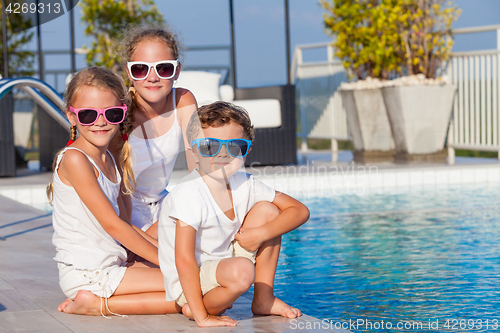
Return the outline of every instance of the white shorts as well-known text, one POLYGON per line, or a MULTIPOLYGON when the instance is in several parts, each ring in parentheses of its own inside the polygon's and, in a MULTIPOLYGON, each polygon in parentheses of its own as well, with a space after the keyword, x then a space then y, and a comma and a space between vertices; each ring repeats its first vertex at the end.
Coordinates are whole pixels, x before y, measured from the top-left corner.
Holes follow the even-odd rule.
POLYGON ((90 291, 99 297, 110 298, 116 290, 124 276, 126 269, 126 261, 121 265, 115 265, 101 269, 91 270, 77 269, 72 266, 64 263, 58 263, 59 275, 59 284, 64 294, 69 298, 74 299, 80 290, 86 290, 90 291))
POLYGON ((159 217, 160 210, 161 204, 164 198, 154 203, 147 203, 139 201, 132 196, 133 211, 132 209, 131 223, 142 230, 145 231, 151 227, 154 223, 158 221, 159 217))
MULTIPOLYGON (((218 264, 224 259, 216 259, 218 260, 213 260, 202 263, 199 268, 200 272, 200 282, 202 294, 203 296, 216 287, 220 286, 217 280, 216 275, 218 264)), ((250 251, 245 249, 235 240, 233 244, 233 257, 243 257, 248 258, 254 265, 256 261, 255 259, 257 251, 250 251)), ((183 307, 187 302, 183 291, 180 296, 176 300, 177 305, 183 307)))
POLYGON ((258 250, 252 251, 245 249, 240 245, 238 241, 234 240, 233 241, 233 257, 243 257, 247 258, 252 261, 253 264, 257 263, 256 262, 256 255, 258 250))
MULTIPOLYGON (((218 265, 222 259, 216 259, 218 260, 213 260, 205 262, 199 267, 200 273, 200 282, 202 294, 203 296, 210 291, 215 288, 221 285, 217 282, 216 273, 218 265)), ((187 302, 183 291, 180 296, 176 299, 176 303, 182 308, 187 302)))

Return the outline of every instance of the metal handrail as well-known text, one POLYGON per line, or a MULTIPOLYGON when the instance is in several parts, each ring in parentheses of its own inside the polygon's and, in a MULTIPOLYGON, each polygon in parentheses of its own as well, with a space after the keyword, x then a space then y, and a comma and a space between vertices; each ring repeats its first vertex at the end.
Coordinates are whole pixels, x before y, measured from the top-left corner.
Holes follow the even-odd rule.
POLYGON ((28 94, 32 98, 50 115, 64 128, 69 131, 69 122, 65 116, 61 112, 64 106, 64 102, 62 98, 51 86, 40 80, 28 77, 21 78, 8 78, 0 80, 0 98, 13 89, 18 88, 28 94))
POLYGON ((61 110, 64 104, 64 103, 60 95, 50 86, 43 81, 35 78, 27 77, 22 77, 20 78, 6 78, 0 80, 0 99, 6 93, 14 88, 29 87, 37 88, 53 102, 61 110))
POLYGON ((492 50, 486 50, 472 51, 468 51, 454 52, 450 55, 453 57, 475 56, 491 55, 495 55, 500 53, 500 50, 496 50, 494 49, 492 50))
POLYGON ((494 31, 500 30, 500 25, 486 25, 488 26, 470 27, 452 29, 451 31, 452 35, 463 34, 476 33, 494 31))

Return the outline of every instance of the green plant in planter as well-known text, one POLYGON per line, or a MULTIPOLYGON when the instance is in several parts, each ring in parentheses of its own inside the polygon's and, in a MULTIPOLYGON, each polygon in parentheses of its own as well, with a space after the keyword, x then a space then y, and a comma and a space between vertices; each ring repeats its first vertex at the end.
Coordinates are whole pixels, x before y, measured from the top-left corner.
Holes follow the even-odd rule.
POLYGON ((441 153, 451 112, 454 86, 422 87, 421 84, 442 83, 437 80, 422 80, 422 77, 433 79, 441 65, 450 57, 453 40, 451 36, 451 25, 461 12, 451 1, 445 0, 319 0, 325 10, 324 23, 326 32, 334 37, 335 56, 342 61, 350 78, 356 77, 361 80, 370 77, 385 80, 411 75, 410 77, 387 82, 398 87, 389 87, 378 81, 368 80, 347 86, 340 90, 349 128, 351 130, 355 152, 354 160, 362 162, 378 154, 377 158, 385 158, 395 152, 395 160, 404 160, 408 155, 423 155, 417 158, 443 158, 441 153))
POLYGON ((402 8, 408 20, 397 20, 397 28, 400 39, 399 45, 393 45, 400 59, 404 62, 405 74, 410 75, 422 73, 427 78, 435 78, 437 72, 440 66, 450 58, 453 44, 453 39, 451 33, 451 28, 453 23, 459 16, 461 11, 452 1, 444 0, 407 0, 402 8))
POLYGON ((443 0, 319 0, 326 11, 324 18, 325 31, 336 38, 333 44, 335 48, 335 57, 341 59, 351 78, 355 76, 359 79, 370 77, 385 79, 401 76, 423 73, 429 78, 434 78, 436 71, 443 61, 448 60, 453 42, 450 31, 452 23, 460 15, 460 10, 451 1, 443 0))
POLYGON ((398 44, 398 38, 397 33, 399 25, 396 21, 402 19, 398 16, 402 10, 400 4, 403 0, 382 1, 378 0, 321 0, 320 2, 326 11, 324 18, 325 31, 336 38, 333 44, 335 48, 335 57, 343 61, 344 66, 351 78, 355 75, 359 80, 368 77, 388 79, 391 72, 401 72, 399 56, 395 51, 394 46, 398 44))

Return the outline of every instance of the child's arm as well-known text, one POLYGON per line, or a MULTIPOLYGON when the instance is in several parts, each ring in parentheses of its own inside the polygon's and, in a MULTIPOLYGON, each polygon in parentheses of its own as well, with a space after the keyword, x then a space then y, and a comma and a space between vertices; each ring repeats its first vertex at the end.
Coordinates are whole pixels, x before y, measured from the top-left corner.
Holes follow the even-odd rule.
POLYGON ((132 225, 132 226, 136 232, 137 232, 141 235, 147 240, 158 248, 158 240, 153 237, 145 232, 141 229, 134 225, 132 225))
POLYGON ((309 216, 309 211, 307 207, 297 200, 283 193, 277 191, 273 202, 281 211, 277 218, 271 222, 255 228, 246 228, 242 227, 239 232, 235 235, 235 239, 239 242, 242 247, 251 251, 257 250, 263 242, 267 241, 276 237, 280 236, 293 230, 300 226, 308 220, 309 216))
POLYGON ((123 166, 121 162, 121 151, 123 144, 123 140, 121 136, 120 131, 117 131, 111 140, 108 146, 108 150, 111 154, 117 164, 120 175, 122 179, 120 186, 120 193, 118 198, 118 202, 120 214, 120 218, 126 222, 130 223, 130 219, 132 215, 132 203, 129 195, 126 195, 126 189, 123 182, 123 166))
POLYGON ((190 147, 190 141, 189 143, 186 134, 187 126, 192 115, 197 109, 197 104, 196 100, 194 96, 189 90, 181 88, 177 88, 176 92, 177 102, 177 109, 182 112, 178 112, 179 116, 179 121, 182 131, 185 148, 186 158, 188 168, 191 173, 196 166, 196 164, 191 153, 187 151, 187 148, 190 147))
POLYGON ((117 200, 119 208, 120 216, 121 219, 130 224, 131 220, 131 200, 129 195, 124 194, 123 189, 124 191, 123 181, 122 183, 120 193, 117 200))
POLYGON ((140 234, 129 224, 118 217, 108 199, 102 191, 97 181, 93 166, 84 154, 75 150, 69 150, 65 154, 58 171, 61 178, 66 180, 75 190, 82 201, 107 233, 116 240, 128 249, 155 264, 159 265, 157 247, 147 240, 140 234))
POLYGON ((130 219, 132 212, 131 213, 132 208, 132 204, 130 195, 124 194, 125 189, 122 181, 120 194, 118 197, 118 202, 120 214, 120 218, 124 221, 131 225, 134 229, 146 239, 157 247, 158 247, 158 240, 148 234, 141 229, 131 224, 131 220, 130 219))
POLYGON ((207 311, 203 303, 198 264, 195 257, 196 231, 193 227, 177 219, 176 225, 175 244, 175 261, 179 276, 179 278, 182 288, 190 309, 197 324, 203 323, 207 319, 208 315, 207 311))
POLYGON ((195 257, 196 235, 197 231, 191 226, 177 219, 176 225, 175 244, 175 261, 177 270, 179 275, 179 279, 190 310, 196 322, 199 327, 224 326, 234 326, 236 321, 223 317, 209 315, 203 302, 198 264, 195 257))
MULTIPOLYGON (((148 234, 139 228, 131 224, 132 204, 130 196, 124 193, 125 189, 122 181, 121 187, 120 194, 117 199, 119 208, 120 215, 119 217, 130 225, 140 234, 147 240, 158 248, 158 240, 148 234)), ((136 260, 136 254, 132 252, 129 255, 127 261, 131 262, 136 260)))

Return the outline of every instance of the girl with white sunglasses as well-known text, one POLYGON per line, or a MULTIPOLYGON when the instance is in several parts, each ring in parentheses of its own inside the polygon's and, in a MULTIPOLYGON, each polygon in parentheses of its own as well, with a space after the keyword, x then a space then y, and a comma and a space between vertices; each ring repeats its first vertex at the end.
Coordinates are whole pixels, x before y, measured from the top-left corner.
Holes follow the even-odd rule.
MULTIPOLYGON (((130 29, 125 35, 123 42, 123 58, 126 62, 125 67, 132 86, 129 91, 133 102, 127 115, 125 130, 127 134, 121 153, 125 160, 129 157, 130 162, 123 163, 124 183, 130 195, 131 203, 126 204, 131 223, 157 238, 157 225, 160 203, 168 193, 166 189, 178 154, 181 140, 188 146, 187 140, 184 133, 191 115, 197 108, 196 100, 191 92, 186 89, 173 87, 174 80, 178 78, 181 67, 179 60, 179 43, 175 34, 162 27, 143 26, 130 29), (130 182, 133 174, 135 182, 130 182)), ((119 155, 122 137, 116 136, 112 147, 115 151, 115 156, 119 155)), ((192 170, 195 166, 191 155, 186 155, 188 169, 192 170)))

